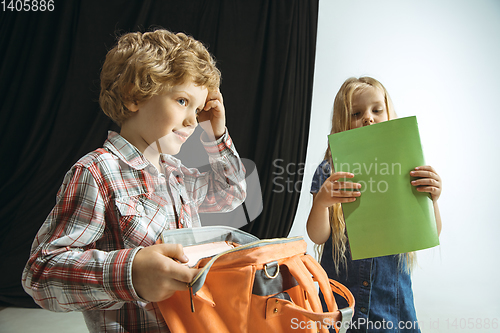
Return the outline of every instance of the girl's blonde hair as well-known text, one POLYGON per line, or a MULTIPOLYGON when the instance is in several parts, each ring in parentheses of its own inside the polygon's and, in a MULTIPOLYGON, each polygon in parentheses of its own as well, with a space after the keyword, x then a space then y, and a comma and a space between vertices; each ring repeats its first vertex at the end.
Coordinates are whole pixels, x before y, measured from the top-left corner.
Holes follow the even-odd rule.
MULTIPOLYGON (((333 108, 332 125, 330 134, 337 133, 351 129, 351 124, 352 102, 354 94, 368 87, 372 87, 383 92, 387 115, 389 120, 397 118, 392 101, 386 89, 380 82, 373 78, 369 77, 364 77, 356 78, 352 77, 345 81, 339 90, 335 98, 333 108)), ((341 204, 339 203, 329 207, 329 217, 332 239, 332 256, 336 272, 338 275, 342 264, 346 269, 347 265, 346 253, 347 245, 346 227, 341 204)), ((409 272, 415 261, 415 256, 413 252, 400 255, 400 266, 409 272)), ((330 147, 329 144, 323 160, 327 160, 333 171, 333 164, 330 147)), ((315 247, 320 258, 324 247, 324 244, 315 247)))
POLYGON ((99 102, 103 112, 119 125, 133 114, 125 106, 130 103, 140 103, 177 85, 182 84, 188 79, 193 80, 194 84, 205 87, 209 90, 216 90, 220 83, 220 73, 216 66, 215 61, 203 44, 193 38, 182 33, 173 33, 163 29, 142 33, 138 32, 125 34, 119 38, 115 47, 108 52, 101 73, 101 89, 99 102))

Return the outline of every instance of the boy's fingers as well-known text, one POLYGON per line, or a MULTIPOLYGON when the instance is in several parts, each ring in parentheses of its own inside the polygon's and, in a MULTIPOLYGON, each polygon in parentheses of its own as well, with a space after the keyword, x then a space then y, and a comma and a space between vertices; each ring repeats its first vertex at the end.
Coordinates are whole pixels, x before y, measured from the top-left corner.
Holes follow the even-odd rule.
POLYGON ((209 91, 207 97, 207 101, 211 100, 215 100, 216 99, 221 101, 222 103, 222 95, 219 88, 216 89, 218 90, 213 90, 209 91))
POLYGON ((167 257, 180 260, 182 262, 186 262, 189 260, 185 254, 184 253, 182 245, 178 244, 158 244, 156 245, 152 245, 155 246, 156 251, 167 257))
POLYGON ((222 106, 223 102, 223 99, 219 89, 215 90, 217 91, 209 91, 206 102, 204 110, 207 110, 214 107, 216 106, 209 106, 212 105, 214 103, 220 103, 222 106))
POLYGON ((220 101, 216 100, 213 100, 206 103, 204 108, 203 111, 210 111, 221 112, 221 110, 223 110, 222 104, 220 101))
POLYGON ((180 284, 182 284, 186 287, 186 283, 190 283, 199 271, 200 270, 196 269, 190 268, 184 265, 174 262, 169 269, 170 277, 173 281, 170 282, 174 283, 174 281, 176 286, 177 284, 178 288, 181 288, 180 284))
MULTIPOLYGON (((198 272, 198 270, 190 268, 186 266, 173 261, 169 265, 168 269, 170 274, 169 274, 172 279, 185 283, 191 282, 198 272)), ((186 262, 189 260, 184 253, 182 245, 178 244, 158 244, 157 246, 159 251, 158 252, 167 257, 180 260, 182 262, 186 262)))
POLYGON ((189 282, 181 282, 174 280, 172 282, 171 280, 170 289, 173 290, 178 291, 182 291, 188 289, 188 285, 186 284, 189 282))

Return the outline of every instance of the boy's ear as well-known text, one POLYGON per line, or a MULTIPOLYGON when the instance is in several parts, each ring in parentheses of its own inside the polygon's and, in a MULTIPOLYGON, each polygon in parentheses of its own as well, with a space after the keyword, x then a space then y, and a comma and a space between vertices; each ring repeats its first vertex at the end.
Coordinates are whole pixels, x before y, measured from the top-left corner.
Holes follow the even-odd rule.
POLYGON ((134 99, 132 94, 131 93, 133 86, 131 83, 127 88, 127 92, 125 96, 123 96, 124 104, 124 105, 129 111, 133 112, 137 112, 139 109, 138 102, 134 99))
POLYGON ((132 101, 124 103, 125 106, 129 111, 134 112, 138 111, 139 109, 138 103, 134 101, 132 101))

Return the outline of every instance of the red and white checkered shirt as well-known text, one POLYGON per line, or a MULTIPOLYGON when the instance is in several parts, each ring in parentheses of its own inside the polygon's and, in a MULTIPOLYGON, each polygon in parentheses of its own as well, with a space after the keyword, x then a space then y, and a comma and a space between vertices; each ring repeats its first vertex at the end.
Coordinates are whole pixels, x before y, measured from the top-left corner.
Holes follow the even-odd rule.
POLYGON ((226 130, 225 135, 214 143, 203 143, 208 153, 212 171, 203 173, 183 166, 179 160, 172 156, 164 154, 160 156, 161 173, 132 145, 117 133, 110 132, 103 148, 93 151, 79 160, 66 175, 57 195, 56 204, 39 231, 33 243, 30 258, 24 270, 22 280, 24 288, 41 307, 54 311, 83 311, 90 332, 169 332, 157 305, 139 298, 132 285, 132 261, 139 248, 153 245, 165 229, 200 226, 199 212, 230 211, 239 206, 246 196, 245 172, 244 167, 226 130))

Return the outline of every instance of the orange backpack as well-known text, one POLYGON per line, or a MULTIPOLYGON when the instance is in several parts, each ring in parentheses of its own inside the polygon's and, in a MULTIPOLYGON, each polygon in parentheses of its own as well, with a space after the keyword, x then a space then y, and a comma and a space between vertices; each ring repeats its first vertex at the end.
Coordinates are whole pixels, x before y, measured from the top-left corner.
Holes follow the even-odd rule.
POLYGON ((316 260, 306 253, 307 245, 302 237, 259 240, 251 235, 229 227, 204 227, 168 231, 163 241, 180 243, 186 246, 203 243, 223 241, 235 247, 208 258, 201 259, 196 265, 201 271, 189 285, 189 290, 177 292, 170 298, 157 303, 172 333, 212 332, 216 333, 271 332, 328 332, 331 327, 337 332, 345 332, 353 315, 354 305, 353 295, 345 286, 328 278, 326 273, 316 260), (337 293, 348 301, 349 307, 339 310, 335 301, 333 293, 337 293), (329 309, 327 313, 323 312, 317 289, 314 280, 318 283, 329 309))

